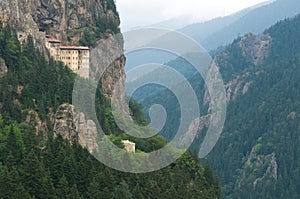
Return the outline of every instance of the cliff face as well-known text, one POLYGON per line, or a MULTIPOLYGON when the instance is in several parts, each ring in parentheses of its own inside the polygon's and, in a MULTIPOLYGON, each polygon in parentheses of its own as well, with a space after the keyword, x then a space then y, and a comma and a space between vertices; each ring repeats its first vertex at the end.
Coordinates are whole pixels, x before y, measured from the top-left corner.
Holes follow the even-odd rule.
POLYGON ((1 0, 0 7, 0 20, 8 22, 18 30, 26 33, 30 33, 38 37, 39 32, 42 32, 53 37, 64 41, 77 42, 79 37, 83 37, 83 30, 95 26, 98 19, 105 17, 108 21, 112 21, 118 24, 120 23, 117 14, 114 9, 107 6, 111 4, 111 0, 104 1, 94 0, 1 0))
MULTIPOLYGON (((239 42, 231 44, 231 50, 234 49, 235 51, 226 50, 218 54, 216 57, 218 68, 225 73, 225 78, 227 72, 232 73, 229 78, 225 79, 224 81, 226 88, 227 102, 234 101, 240 96, 246 94, 248 90, 251 86, 253 77, 258 76, 265 71, 262 70, 252 74, 251 72, 247 71, 249 67, 253 67, 261 65, 268 58, 270 50, 272 40, 271 36, 267 34, 263 34, 259 36, 249 33, 244 36, 240 38, 239 42), (237 63, 236 60, 244 60, 237 63), (233 62, 233 58, 235 59, 233 62)), ((206 90, 204 100, 204 104, 207 104, 209 100, 209 95, 206 90)))
MULTIPOLYGON (((99 39, 95 44, 114 36, 115 27, 119 26, 120 22, 113 0, 0 0, 0 20, 5 24, 10 24, 13 28, 17 30, 18 38, 22 43, 30 33, 33 37, 36 47, 40 49, 47 57, 49 53, 45 46, 47 36, 48 37, 61 40, 64 45, 77 45, 81 38, 90 37, 89 33, 99 39)), ((95 122, 91 121, 86 121, 84 115, 80 113, 75 114, 71 105, 62 105, 55 115, 54 121, 55 125, 54 129, 56 134, 60 134, 71 142, 75 141, 86 147, 91 151, 97 147, 95 143, 97 134, 95 122)), ((118 88, 118 99, 122 100, 125 99, 124 88, 125 74, 124 70, 126 59, 123 53, 123 49, 118 49, 118 57, 111 61, 100 81, 105 96, 111 97, 117 81, 122 84, 118 88)), ((106 48, 109 53, 107 56, 111 54, 116 54, 117 50, 113 43, 106 42, 106 48)), ((7 69, 4 62, 3 64, 0 59, 0 77, 6 73, 7 69)), ((99 65, 95 71, 90 71, 90 76, 94 78, 104 65, 99 65)))
MULTIPOLYGON (((0 22, 8 23, 17 30, 19 39, 20 41, 24 41, 30 33, 33 36, 36 46, 47 55, 48 54, 44 44, 45 44, 46 35, 50 37, 62 40, 63 43, 67 45, 75 45, 88 32, 96 35, 96 29, 102 29, 103 33, 99 37, 106 38, 112 36, 109 24, 114 24, 118 26, 120 22, 113 0, 30 0, 1 0, 0 5, 0 22)), ((107 96, 110 96, 116 80, 124 80, 125 78, 124 68, 125 64, 125 59, 123 55, 108 68, 105 76, 101 81, 104 92, 107 96)), ((108 49, 114 49, 114 46, 108 46, 108 49)))
POLYGON ((54 133, 55 137, 59 135, 68 140, 72 143, 77 143, 85 147, 91 152, 98 149, 97 140, 97 131, 96 124, 91 120, 86 120, 85 116, 83 113, 75 111, 74 106, 67 104, 62 104, 58 109, 54 117, 54 133))
POLYGON ((249 33, 243 37, 239 43, 240 48, 242 49, 243 55, 246 59, 248 61, 254 64, 254 65, 258 65, 262 64, 268 55, 269 53, 270 43, 272 39, 269 35, 265 34, 261 35, 262 36, 257 36, 251 33, 249 33))

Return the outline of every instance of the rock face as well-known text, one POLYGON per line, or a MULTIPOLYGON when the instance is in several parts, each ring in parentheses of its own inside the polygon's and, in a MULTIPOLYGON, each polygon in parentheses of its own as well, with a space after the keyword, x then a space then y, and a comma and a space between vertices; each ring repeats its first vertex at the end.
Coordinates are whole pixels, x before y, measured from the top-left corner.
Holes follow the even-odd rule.
POLYGON ((35 127, 35 133, 38 135, 40 132, 43 136, 43 139, 46 140, 48 140, 48 130, 49 130, 46 122, 41 120, 38 113, 36 111, 32 110, 31 110, 29 111, 28 112, 28 116, 27 114, 25 122, 29 125, 35 127))
POLYGON ((85 116, 83 113, 77 112, 72 112, 76 115, 75 116, 74 120, 76 129, 78 133, 78 141, 81 146, 85 147, 91 152, 98 149, 97 140, 97 128, 95 123, 91 120, 86 120, 85 116))
POLYGON ((120 109, 118 109, 127 115, 129 115, 129 111, 124 104, 125 100, 124 82, 126 77, 124 69, 126 61, 126 57, 124 56, 123 43, 123 39, 118 37, 122 35, 115 36, 111 34, 106 34, 106 38, 99 41, 95 48, 91 49, 91 64, 94 72, 90 73, 90 78, 98 80, 99 78, 103 92, 106 97, 113 98, 113 100, 120 109))
POLYGON ((262 64, 265 59, 268 55, 269 53, 269 49, 271 40, 272 40, 270 36, 264 34, 259 37, 251 33, 249 33, 243 37, 239 43, 239 45, 243 52, 243 55, 247 60, 255 65, 259 65, 262 64))
POLYGON ((244 75, 238 76, 231 80, 225 85, 226 87, 226 94, 227 102, 234 101, 240 96, 246 94, 249 88, 252 84, 253 82, 250 80, 248 80, 249 76, 251 76, 251 74, 249 73, 245 73, 244 75))
MULTIPOLYGON (((1 0, 0 5, 0 19, 5 25, 9 24, 17 30, 18 38, 22 43, 30 33, 32 35, 36 45, 48 58, 50 55, 45 45, 47 37, 61 40, 63 45, 76 45, 84 35, 86 31, 92 32, 102 24, 101 38, 99 42, 104 41, 105 55, 100 57, 96 62, 100 61, 101 64, 97 64, 96 68, 89 76, 95 78, 99 72, 103 72, 100 79, 100 83, 105 96, 112 97, 113 90, 117 90, 117 97, 119 105, 125 98, 124 88, 125 76, 124 70, 126 59, 123 52, 123 40, 116 42, 111 42, 114 35, 109 29, 111 23, 118 26, 120 22, 113 0, 1 0), (113 60, 109 59, 114 56, 113 60)), ((84 114, 74 111, 74 106, 65 104, 60 106, 53 119, 55 136, 60 135, 71 142, 79 143, 90 151, 97 149, 97 133, 96 124, 90 120, 86 120, 84 114)), ((0 77, 6 73, 7 69, 4 62, 0 62, 0 77)), ((122 108, 123 112, 128 113, 126 109, 122 108)))
POLYGON ((62 104, 58 109, 54 117, 54 135, 56 138, 59 134, 65 139, 69 140, 72 143, 78 143, 82 146, 87 148, 91 152, 98 149, 97 140, 97 131, 96 124, 91 120, 86 120, 85 115, 82 113, 74 111, 74 106, 67 104, 62 104))
POLYGON ((266 155, 263 155, 259 154, 259 150, 261 146, 261 144, 257 144, 257 145, 253 147, 249 156, 243 167, 243 170, 241 170, 241 174, 242 178, 239 180, 238 185, 238 189, 239 189, 244 186, 250 182, 251 182, 252 186, 251 188, 254 190, 262 183, 266 183, 271 184, 275 186, 277 182, 278 178, 278 166, 276 158, 276 154, 274 152, 270 154, 266 155), (251 172, 253 176, 250 175, 251 172), (256 172, 259 171, 261 172, 256 172))
MULTIPOLYGON (((113 92, 115 88, 115 83, 118 81, 124 82, 125 80, 125 73, 124 69, 126 61, 126 60, 125 56, 121 56, 121 57, 114 61, 107 69, 101 79, 102 88, 107 97, 112 97, 113 92)), ((121 91, 119 92, 124 92, 122 91, 121 91)))
MULTIPOLYGON (((226 72, 230 71, 234 74, 238 70, 239 75, 236 74, 231 76, 230 78, 225 80, 227 102, 234 101, 239 97, 247 93, 252 84, 252 77, 260 75, 264 71, 257 72, 256 74, 252 74, 248 72, 243 73, 243 71, 247 69, 248 66, 238 65, 234 66, 237 68, 233 68, 232 63, 228 60, 230 56, 231 52, 225 51, 217 55, 215 59, 218 68, 222 71, 222 70, 226 72)), ((268 34, 264 34, 257 36, 251 33, 249 33, 244 36, 240 38, 239 42, 232 44, 237 46, 241 51, 243 57, 246 63, 249 63, 249 65, 257 66, 263 63, 269 54, 270 46, 272 39, 268 34)), ((204 104, 208 104, 210 99, 209 94, 206 89, 204 100, 204 104)))
POLYGON ((72 143, 78 143, 78 132, 75 125, 74 118, 74 108, 72 105, 64 104, 58 108, 58 109, 55 115, 54 130, 54 134, 56 138, 59 134, 60 135, 65 139, 67 139, 72 143))
POLYGON ((194 138, 196 138, 200 136, 200 134, 204 128, 206 128, 209 126, 210 122, 211 115, 207 115, 199 118, 196 118, 190 125, 187 132, 185 133, 183 137, 180 137, 178 144, 177 142, 177 147, 182 148, 184 148, 189 144, 193 142, 194 138))
POLYGON ((1 0, 0 7, 0 20, 8 22, 18 30, 26 33, 30 33, 35 35, 39 32, 44 32, 46 34, 66 42, 68 38, 72 40, 70 41, 76 42, 77 38, 82 36, 84 29, 91 25, 95 25, 96 21, 101 17, 105 16, 107 20, 113 21, 119 24, 120 22, 118 16, 109 5, 113 5, 111 0, 33 0, 1 0))
POLYGON ((1 58, 0 59, 0 78, 1 78, 6 74, 8 70, 4 60, 1 58))

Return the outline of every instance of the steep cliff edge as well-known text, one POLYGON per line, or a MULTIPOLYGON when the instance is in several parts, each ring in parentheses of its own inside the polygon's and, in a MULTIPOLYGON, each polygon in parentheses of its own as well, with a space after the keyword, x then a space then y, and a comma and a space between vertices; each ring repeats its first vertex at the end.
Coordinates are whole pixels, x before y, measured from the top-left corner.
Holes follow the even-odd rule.
MULTIPOLYGON (((50 56, 46 46, 46 42, 47 38, 58 39, 62 41, 62 45, 83 45, 91 47, 91 52, 100 43, 114 37, 119 31, 120 20, 113 0, 1 0, 0 5, 0 21, 5 25, 9 25, 16 30, 18 39, 22 44, 26 41, 29 35, 32 35, 36 47, 45 54, 46 58, 50 56)), ((71 105, 68 106, 64 104, 58 108, 55 118, 49 118, 55 123, 54 132, 60 134, 71 141, 77 140, 82 146, 87 147, 90 152, 96 148, 96 140, 97 130, 94 122, 86 120, 82 113, 75 113, 71 105)), ((111 97, 118 81, 118 100, 122 101, 125 97, 124 88, 125 74, 124 70, 126 59, 123 53, 123 45, 116 47, 114 43, 106 42, 106 50, 108 54, 106 54, 109 58, 113 55, 119 55, 105 65, 98 62, 94 69, 90 70, 90 77, 95 78, 100 71, 106 68, 99 82, 106 97, 111 97)), ((0 77, 4 75, 7 71, 5 63, 0 60, 0 77)), ((64 102, 72 103, 69 100, 64 102)), ((104 56, 100 59, 106 59, 104 56)))
MULTIPOLYGON (((35 41, 35 45, 48 56, 49 56, 45 47, 45 43, 46 37, 56 38, 61 40, 64 45, 74 45, 81 44, 88 45, 90 44, 95 45, 98 40, 109 37, 119 32, 118 28, 120 23, 119 17, 113 0, 87 0, 2 0, 0 4, 0 20, 5 24, 9 24, 17 30, 19 40, 23 42, 30 33, 35 41), (87 42, 86 40, 92 40, 87 42)), ((124 70, 125 64, 125 60, 124 56, 122 56, 111 64, 107 71, 105 78, 101 82, 102 87, 106 96, 111 96, 111 91, 114 87, 114 83, 119 79, 124 80, 125 76, 124 70)), ((91 76, 96 76, 92 73, 98 71, 91 71, 91 76)))
MULTIPOLYGON (((224 80, 225 86, 226 84, 227 100, 228 102, 232 101, 236 101, 237 98, 247 93, 253 82, 250 80, 254 77, 259 75, 264 72, 263 70, 252 73, 248 70, 251 68, 254 68, 263 64, 265 60, 269 57, 270 49, 272 38, 269 34, 265 34, 257 35, 249 33, 244 36, 237 39, 235 41, 232 45, 228 46, 226 50, 216 55, 216 62, 224 80)), ((208 103, 208 94, 206 91, 204 99, 204 104, 208 103)))

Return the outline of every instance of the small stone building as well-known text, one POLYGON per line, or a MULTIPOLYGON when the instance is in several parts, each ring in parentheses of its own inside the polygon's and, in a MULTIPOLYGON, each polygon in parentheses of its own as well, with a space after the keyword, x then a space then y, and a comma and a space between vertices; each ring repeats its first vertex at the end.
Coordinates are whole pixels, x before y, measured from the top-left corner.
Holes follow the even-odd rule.
POLYGON ((135 143, 131 142, 128 140, 122 140, 122 142, 124 145, 126 151, 129 152, 135 152, 135 143))

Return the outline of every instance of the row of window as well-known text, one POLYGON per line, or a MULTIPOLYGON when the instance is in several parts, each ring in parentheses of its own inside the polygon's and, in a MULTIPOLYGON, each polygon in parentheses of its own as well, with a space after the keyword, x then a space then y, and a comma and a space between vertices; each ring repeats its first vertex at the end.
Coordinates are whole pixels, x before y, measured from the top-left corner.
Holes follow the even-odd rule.
MULTIPOLYGON (((70 49, 69 51, 63 50, 61 50, 62 54, 70 54, 71 53, 70 49)), ((78 51, 73 51, 74 54, 78 54, 78 51)))
POLYGON ((69 63, 67 64, 71 65, 71 63, 74 65, 76 64, 77 65, 84 65, 82 64, 86 65, 90 63, 88 62, 78 61, 78 62, 65 62, 65 64, 69 63))
MULTIPOLYGON (((70 60, 72 58, 70 57, 60 57, 60 59, 66 59, 70 60)), ((76 60, 74 59, 78 60, 78 57, 73 57, 73 60, 76 60)))
MULTIPOLYGON (((61 51, 61 54, 65 54, 69 55, 71 53, 67 53, 66 51, 61 51)), ((55 53, 57 51, 51 50, 50 49, 51 54, 55 53)), ((83 55, 88 55, 88 52, 83 52, 83 55)), ((77 52, 74 54, 78 54, 78 51, 74 51, 77 52)), ((69 52, 70 52, 70 51, 69 50, 69 52)))

